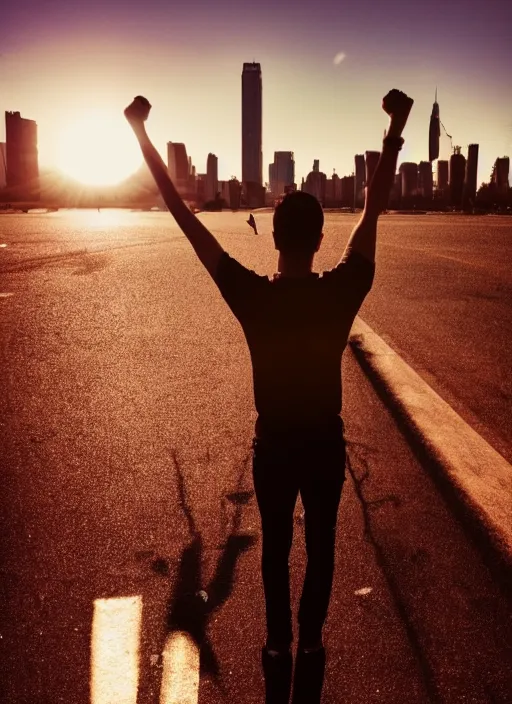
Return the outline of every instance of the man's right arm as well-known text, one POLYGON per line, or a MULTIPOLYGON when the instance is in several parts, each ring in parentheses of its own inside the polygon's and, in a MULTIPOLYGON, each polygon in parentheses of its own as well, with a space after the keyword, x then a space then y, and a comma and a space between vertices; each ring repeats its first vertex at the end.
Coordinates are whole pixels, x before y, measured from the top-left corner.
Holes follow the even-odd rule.
POLYGON ((371 261, 375 261, 377 224, 380 213, 386 208, 394 181, 399 151, 402 143, 401 135, 406 124, 413 100, 400 91, 393 90, 384 97, 383 108, 390 116, 390 124, 383 145, 379 161, 372 179, 367 189, 364 211, 359 222, 354 229, 349 240, 341 261, 345 261, 351 251, 355 251, 371 261))

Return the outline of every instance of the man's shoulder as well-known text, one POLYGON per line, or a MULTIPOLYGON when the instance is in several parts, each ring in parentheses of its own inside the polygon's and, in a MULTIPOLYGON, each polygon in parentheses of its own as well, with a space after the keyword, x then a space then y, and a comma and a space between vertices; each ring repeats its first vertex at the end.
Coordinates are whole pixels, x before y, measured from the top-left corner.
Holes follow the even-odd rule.
POLYGON ((225 251, 224 251, 220 258, 217 270, 217 277, 221 278, 224 276, 232 276, 237 278, 241 277, 252 282, 260 282, 262 283, 269 282, 268 276, 258 274, 258 273, 242 264, 235 258, 225 251))

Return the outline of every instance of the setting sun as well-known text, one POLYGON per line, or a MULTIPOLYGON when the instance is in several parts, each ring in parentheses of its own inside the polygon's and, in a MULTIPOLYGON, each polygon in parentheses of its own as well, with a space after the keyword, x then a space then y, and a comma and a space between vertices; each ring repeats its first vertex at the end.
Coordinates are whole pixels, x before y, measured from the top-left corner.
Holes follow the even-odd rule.
POLYGON ((92 113, 73 123, 61 133, 58 146, 58 167, 69 176, 87 185, 113 185, 122 181, 136 171, 142 163, 140 150, 122 114, 118 116, 98 112, 92 113))

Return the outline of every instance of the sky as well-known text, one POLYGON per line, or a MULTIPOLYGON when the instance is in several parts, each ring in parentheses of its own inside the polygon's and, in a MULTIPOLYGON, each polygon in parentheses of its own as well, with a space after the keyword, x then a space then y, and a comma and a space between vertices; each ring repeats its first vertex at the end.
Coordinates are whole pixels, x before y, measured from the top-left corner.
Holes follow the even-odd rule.
MULTIPOLYGON (((442 124, 466 155, 468 143, 480 143, 478 183, 488 179, 496 156, 512 155, 512 2, 508 0, 385 0, 320 0, 287 2, 275 0, 189 0, 185 2, 98 0, 19 0, 4 7, 0 20, 0 111, 13 110, 38 122, 40 166, 62 166, 65 133, 80 124, 81 148, 71 159, 82 159, 101 127, 101 114, 106 116, 128 153, 131 149, 138 164, 140 157, 121 111, 138 93, 146 96, 153 106, 147 125, 150 136, 163 156, 167 141, 184 142, 198 172, 205 172, 208 152, 218 155, 220 180, 241 175, 241 74, 244 61, 261 63, 263 90, 263 179, 268 182, 268 166, 277 150, 292 150, 295 155, 297 183, 311 170, 314 158, 320 160, 320 169, 330 176, 335 168, 340 176, 352 173, 354 154, 379 148, 388 119, 381 108, 382 97, 393 87, 404 91, 416 100, 404 136, 400 162, 428 159, 428 125, 436 85, 442 124), (96 112, 96 121, 85 127, 90 113, 96 112)), ((440 158, 450 158, 450 140, 442 133, 440 158)), ((0 142, 5 140, 4 120, 0 124, 0 142)))

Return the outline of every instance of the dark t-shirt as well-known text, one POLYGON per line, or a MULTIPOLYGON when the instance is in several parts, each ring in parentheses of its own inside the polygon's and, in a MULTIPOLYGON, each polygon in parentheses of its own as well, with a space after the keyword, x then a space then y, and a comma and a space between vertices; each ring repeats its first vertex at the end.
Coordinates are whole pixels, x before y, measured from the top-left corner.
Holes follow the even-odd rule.
POLYGON ((341 377, 341 359, 354 318, 373 283, 375 264, 353 250, 333 269, 322 274, 313 273, 303 278, 280 277, 271 280, 246 268, 225 252, 221 257, 215 279, 222 295, 242 326, 249 348, 252 362, 255 404, 258 415, 256 433, 260 434, 318 427, 340 419, 342 400, 341 377))

